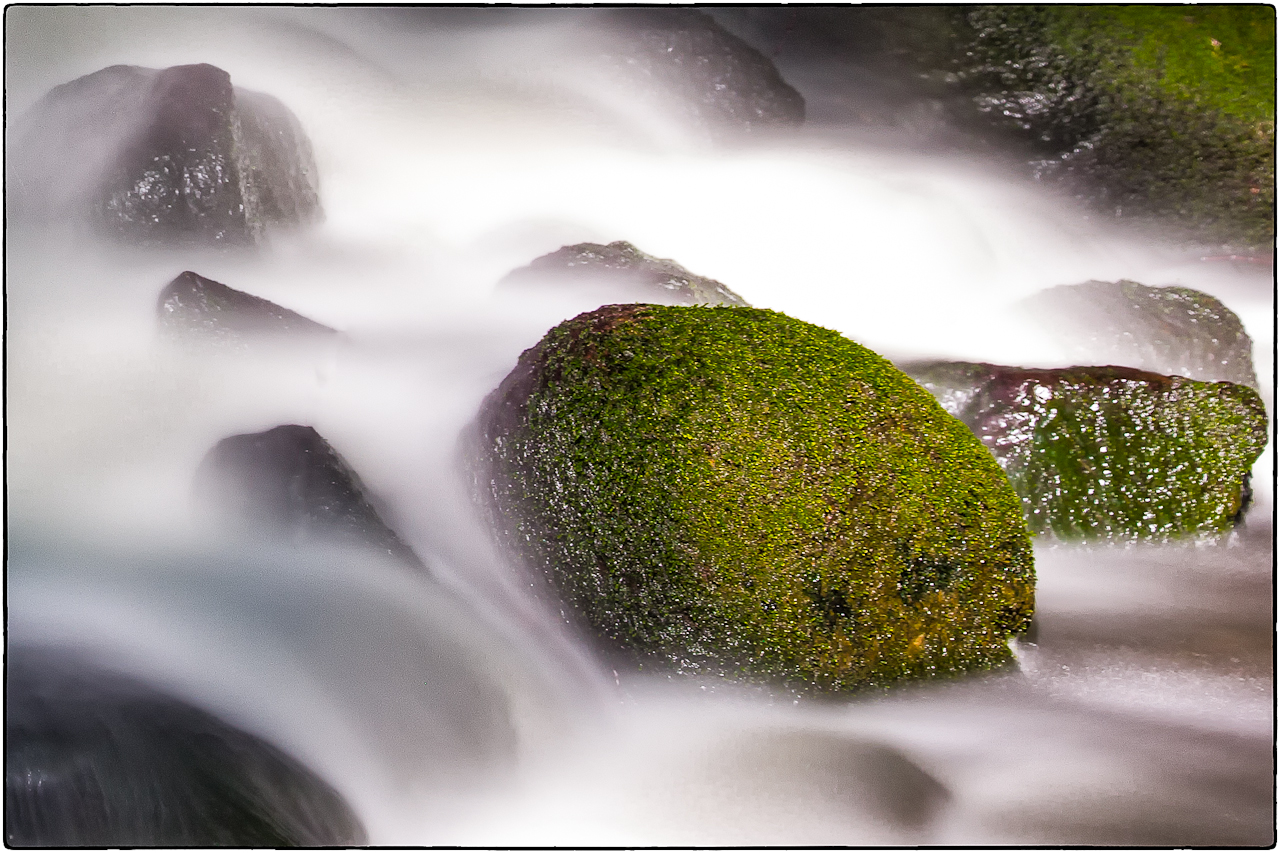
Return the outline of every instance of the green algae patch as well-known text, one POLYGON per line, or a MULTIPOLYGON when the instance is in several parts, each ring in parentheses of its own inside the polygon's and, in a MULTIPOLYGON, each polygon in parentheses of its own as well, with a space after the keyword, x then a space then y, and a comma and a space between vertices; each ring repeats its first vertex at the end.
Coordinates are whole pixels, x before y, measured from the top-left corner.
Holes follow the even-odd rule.
POLYGON ((1019 495, 1031 532, 1064 540, 1165 541, 1187 537, 1214 538, 1229 532, 1241 519, 1249 501, 1249 471, 1267 443, 1267 417, 1263 403, 1253 388, 1227 382, 1205 382, 1113 366, 1038 370, 973 363, 936 362, 902 366, 984 442, 999 461, 1019 495))
POLYGON ((773 683, 800 690, 843 690, 890 683, 904 678, 988 668, 1011 658, 1007 638, 1026 629, 1033 609, 1033 555, 1018 499, 990 452, 921 388, 880 356, 832 332, 773 312, 749 308, 612 305, 562 323, 521 356, 517 367, 483 405, 477 426, 486 475, 480 479, 504 539, 554 590, 567 617, 598 637, 606 649, 651 666, 773 683))

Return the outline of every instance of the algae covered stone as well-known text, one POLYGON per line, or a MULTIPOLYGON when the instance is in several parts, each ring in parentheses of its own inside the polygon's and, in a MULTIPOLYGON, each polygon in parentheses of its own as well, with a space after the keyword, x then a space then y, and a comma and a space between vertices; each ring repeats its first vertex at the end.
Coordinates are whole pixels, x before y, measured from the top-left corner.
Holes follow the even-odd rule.
POLYGON ((1022 500, 1029 527, 1036 534, 1051 534, 1063 539, 1166 540, 1187 536, 1216 536, 1230 531, 1243 515, 1249 500, 1248 472, 1267 442, 1267 417, 1263 403, 1253 388, 1226 382, 1204 382, 1116 366, 1030 369, 973 363, 935 362, 904 365, 903 369, 933 393, 951 413, 967 424, 999 460, 1022 500))
POLYGON ((1157 221, 1194 241, 1265 247, 1274 240, 1275 8, 1261 4, 1111 5, 980 5, 965 13, 975 36, 960 52, 952 74, 982 112, 1019 135, 1036 151, 1035 170, 1039 180, 1060 184, 1108 215, 1157 221))
POLYGON ((1033 555, 1016 496, 995 461, 971 433, 890 362, 833 332, 769 311, 749 308, 612 305, 579 316, 552 329, 484 403, 478 420, 483 492, 493 508, 500 533, 528 565, 546 576, 566 616, 598 637, 606 649, 646 665, 779 683, 798 689, 847 689, 888 683, 901 678, 989 667, 1009 659, 1008 637, 1027 628, 1033 608, 1033 555))

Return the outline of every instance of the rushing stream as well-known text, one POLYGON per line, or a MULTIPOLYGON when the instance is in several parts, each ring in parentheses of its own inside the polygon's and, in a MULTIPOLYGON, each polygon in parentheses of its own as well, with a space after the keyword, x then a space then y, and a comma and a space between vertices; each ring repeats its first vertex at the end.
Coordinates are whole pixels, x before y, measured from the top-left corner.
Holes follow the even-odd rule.
POLYGON ((1195 545, 1071 547, 1037 544, 1037 633, 1016 645, 1018 670, 825 702, 800 702, 740 686, 612 672, 538 600, 496 549, 469 499, 458 436, 523 351, 559 321, 596 306, 580 294, 494 292, 503 274, 567 243, 625 241, 725 283, 749 301, 833 329, 894 359, 943 357, 1057 367, 1068 356, 1017 314, 1015 302, 1046 287, 1094 279, 1189 285, 1219 297, 1245 321, 1268 411, 1274 411, 1272 271, 1215 262, 1096 217, 1021 180, 996 154, 981 162, 945 150, 944 132, 918 118, 874 131, 842 125, 840 103, 802 56, 778 56, 779 69, 810 101, 810 125, 719 147, 588 82, 556 52, 571 39, 574 13, 483 9, 416 23, 362 9, 9 8, 5 89, 12 118, 53 86, 115 63, 158 67, 207 61, 229 71, 235 84, 277 96, 295 112, 314 144, 326 220, 252 253, 112 247, 57 228, 12 227, 7 235, 8 648, 55 648, 142 681, 267 740, 324 779, 352 806, 372 844, 557 845, 781 844, 1011 844, 1268 845, 1275 836, 1271 448, 1254 469, 1255 506, 1229 541, 1195 545), (256 549, 210 530, 190 502, 193 472, 220 438, 291 423, 313 425, 350 462, 439 583, 361 552, 256 549), (188 268, 347 332, 332 347, 211 351, 180 348, 156 335, 155 297, 166 283, 188 268))

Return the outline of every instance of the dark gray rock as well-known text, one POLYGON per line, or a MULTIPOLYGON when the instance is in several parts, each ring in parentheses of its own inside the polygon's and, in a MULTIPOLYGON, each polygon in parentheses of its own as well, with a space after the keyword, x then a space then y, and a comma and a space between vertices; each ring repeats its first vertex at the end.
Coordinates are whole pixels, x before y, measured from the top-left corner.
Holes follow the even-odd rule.
POLYGON ((203 711, 124 676, 110 673, 66 653, 13 647, 7 655, 5 743, 5 838, 7 845, 21 847, 228 847, 265 848, 361 845, 367 843, 365 832, 352 810, 331 786, 278 748, 203 711))
POLYGON ((316 172, 310 142, 294 115, 274 97, 234 88, 226 71, 202 63, 158 70, 131 66, 113 66, 54 88, 14 123, 8 170, 11 215, 42 222, 70 219, 89 222, 98 230, 123 241, 150 245, 249 245, 262 242, 271 226, 298 226, 321 217, 316 172))
POLYGON ((499 282, 499 287, 555 286, 598 296, 601 304, 616 302, 650 302, 664 304, 715 304, 747 306, 747 302, 718 281, 693 274, 674 261, 650 256, 624 240, 605 245, 584 243, 567 246, 536 259, 527 266, 514 270, 499 282))
POLYGON ((803 124, 805 110, 803 97, 783 79, 774 65, 767 57, 699 11, 667 7, 612 9, 604 16, 602 52, 621 78, 635 93, 658 99, 714 133, 750 131, 803 124))
POLYGON ((1043 327, 1068 347, 1073 361, 1125 365, 1163 374, 1184 376, 1203 381, 1227 381, 1258 388, 1252 360, 1252 342, 1238 316, 1212 296, 1186 287, 1150 287, 1131 281, 1108 282, 1096 281, 1047 289, 1023 303, 1043 327))
POLYGON ((179 275, 162 290, 157 302, 157 320, 161 330, 174 335, 196 335, 214 340, 237 341, 253 337, 274 336, 328 337, 340 334, 335 330, 267 300, 239 291, 190 271, 179 275))
POLYGON ((261 433, 237 435, 222 440, 206 455, 196 475, 196 494, 224 526, 238 532, 280 538, 300 544, 326 541, 368 546, 425 572, 424 564, 384 521, 357 474, 313 427, 284 424, 261 433))

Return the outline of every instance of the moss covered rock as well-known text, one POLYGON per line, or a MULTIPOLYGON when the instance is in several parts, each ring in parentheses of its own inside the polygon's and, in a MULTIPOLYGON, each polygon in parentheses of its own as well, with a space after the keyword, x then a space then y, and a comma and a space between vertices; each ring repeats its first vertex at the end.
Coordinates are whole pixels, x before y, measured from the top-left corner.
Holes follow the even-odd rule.
POLYGON ((1274 239, 1275 8, 1263 5, 1046 5, 977 6, 965 14, 970 36, 959 40, 951 79, 996 124, 1022 136, 1039 154, 1034 166, 1040 179, 1062 183, 1112 217, 1155 219, 1178 228, 1192 240, 1264 247, 1274 239))
POLYGON ((1040 324, 1070 348, 1073 360, 1104 364, 1117 364, 1205 381, 1227 381, 1258 388, 1252 357, 1252 342, 1238 316, 1219 300, 1203 292, 1183 287, 1151 287, 1125 280, 1116 282, 1090 281, 1082 284, 1058 286, 1038 293, 1023 303, 1040 324))
POLYGON ((1241 518, 1249 500, 1248 472, 1267 442, 1267 417, 1262 401, 1252 388, 1225 382, 1203 382, 1120 367, 1078 367, 1043 370, 970 363, 936 362, 904 365, 903 369, 937 397, 945 408, 969 426, 998 459, 1020 497, 1031 532, 1065 539, 1166 540, 1188 536, 1216 536, 1228 532, 1241 518))
POLYGON ((627 241, 616 241, 607 245, 584 243, 566 246, 536 259, 526 266, 512 271, 499 282, 500 288, 551 286, 596 294, 604 302, 642 301, 669 304, 717 304, 747 306, 747 302, 720 282, 692 273, 674 261, 646 254, 627 241))
POLYGON ((615 651, 646 664, 787 684, 798 689, 849 689, 918 676, 988 667, 1010 659, 1007 638, 1027 628, 1033 607, 1033 556, 1017 499, 996 462, 968 430, 890 363, 838 334, 773 312, 748 308, 612 305, 579 316, 552 329, 483 404, 478 423, 484 490, 504 539, 553 587, 564 613, 615 651))

